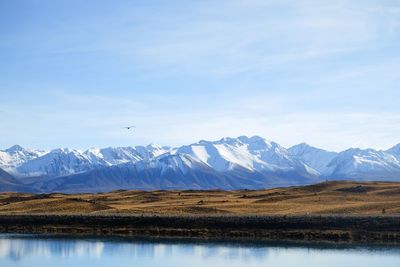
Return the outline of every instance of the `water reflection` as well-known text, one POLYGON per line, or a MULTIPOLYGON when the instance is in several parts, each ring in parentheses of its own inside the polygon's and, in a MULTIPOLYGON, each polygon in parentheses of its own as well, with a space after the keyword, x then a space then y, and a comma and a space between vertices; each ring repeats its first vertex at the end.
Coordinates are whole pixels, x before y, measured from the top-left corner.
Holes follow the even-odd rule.
POLYGON ((266 257, 268 250, 264 247, 258 247, 239 245, 234 246, 220 245, 213 243, 206 244, 180 243, 160 243, 152 241, 122 240, 109 240, 103 241, 96 239, 79 240, 79 239, 46 238, 34 236, 10 236, 4 235, 0 237, 0 257, 9 257, 10 259, 17 260, 30 255, 41 256, 54 256, 63 258, 88 257, 100 257, 106 254, 112 254, 117 253, 128 254, 134 257, 145 257, 149 258, 160 257, 169 257, 179 254, 189 255, 203 258, 218 257, 226 259, 248 258, 261 258, 266 257))
POLYGON ((160 266, 187 266, 188 262, 193 267, 208 264, 223 266, 242 266, 245 262, 247 266, 274 266, 278 264, 284 266, 332 266, 351 266, 354 262, 358 267, 363 261, 366 266, 378 266, 400 266, 400 249, 395 247, 325 247, 289 246, 265 244, 225 243, 196 243, 179 241, 131 240, 46 238, 42 236, 12 235, 0 235, 0 266, 46 266, 68 264, 82 265, 96 263, 97 267, 107 263, 117 264, 121 266, 132 266, 132 262, 141 265, 156 264, 160 266))
POLYGON ((46 256, 52 255, 64 258, 68 257, 87 256, 99 257, 103 254, 104 248, 104 242, 90 241, 59 240, 37 239, 20 239, 1 237, 0 240, 0 257, 8 257, 14 260, 18 260, 29 255, 46 256))

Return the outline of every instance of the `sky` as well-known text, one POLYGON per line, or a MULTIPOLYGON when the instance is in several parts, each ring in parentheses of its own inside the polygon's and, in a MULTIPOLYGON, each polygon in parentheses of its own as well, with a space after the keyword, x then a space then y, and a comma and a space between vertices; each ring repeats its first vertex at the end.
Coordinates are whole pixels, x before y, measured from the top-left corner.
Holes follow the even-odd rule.
POLYGON ((329 150, 339 151, 352 147, 386 149, 400 142, 400 1, 342 0, 323 1, 298 0, 161 1, 55 0, 0 0, 0 150, 16 144, 32 148, 54 148, 63 147, 80 148, 140 145, 152 143, 176 146, 204 140, 216 140, 226 136, 258 135, 287 147, 303 142, 329 150), (134 130, 128 131, 121 127, 136 125, 134 130))

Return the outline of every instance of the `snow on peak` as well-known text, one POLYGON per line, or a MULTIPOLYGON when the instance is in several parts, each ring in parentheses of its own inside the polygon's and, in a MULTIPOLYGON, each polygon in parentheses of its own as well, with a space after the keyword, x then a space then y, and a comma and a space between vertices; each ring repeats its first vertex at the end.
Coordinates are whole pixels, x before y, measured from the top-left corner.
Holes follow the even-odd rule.
POLYGON ((178 148, 174 153, 190 155, 192 157, 200 161, 218 171, 228 171, 236 166, 240 166, 253 171, 252 157, 246 149, 245 145, 237 139, 231 138, 224 138, 217 141, 206 141, 202 140, 200 142, 178 148))
POLYGON ((185 174, 191 171, 195 170, 199 168, 209 168, 201 162, 194 158, 189 155, 183 154, 164 154, 159 156, 148 161, 142 161, 138 162, 135 166, 139 171, 157 170, 162 175, 169 173, 173 174, 174 173, 185 174))
POLYGON ((171 148, 154 144, 149 144, 151 145, 143 146, 136 146, 135 149, 136 151, 140 156, 143 160, 149 160, 151 159, 167 153, 171 152, 171 148))
POLYGON ((15 145, 3 151, 0 150, 0 167, 12 173, 14 173, 14 169, 18 166, 24 163, 24 162, 32 160, 43 155, 47 153, 49 151, 41 150, 34 150, 26 149, 18 145, 15 145))
POLYGON ((316 170, 321 174, 323 174, 327 171, 329 163, 337 156, 337 152, 332 152, 316 148, 306 143, 300 143, 300 144, 293 146, 288 149, 289 155, 298 159, 302 161, 309 166, 316 170))
POLYGON ((399 160, 400 160, 400 144, 397 144, 397 145, 387 150, 386 152, 392 154, 394 156, 399 160))
POLYGON ((19 145, 14 145, 12 146, 4 151, 7 151, 5 152, 12 153, 27 151, 24 148, 19 145))
POLYGON ((317 149, 313 147, 307 143, 304 142, 293 146, 288 149, 288 151, 291 151, 293 153, 298 153, 314 149, 317 149))
POLYGON ((80 151, 75 149, 65 148, 56 148, 58 149, 54 149, 49 152, 49 154, 72 154, 79 155, 80 153, 80 151))
POLYGON ((219 173, 232 173, 242 171, 250 173, 296 173, 302 176, 312 176, 333 177, 351 175, 357 173, 375 172, 380 174, 386 172, 400 175, 400 144, 386 151, 380 151, 369 149, 352 148, 340 153, 332 152, 317 148, 305 143, 298 144, 287 149, 274 142, 270 141, 259 136, 240 136, 236 138, 227 137, 214 141, 202 140, 196 143, 175 148, 168 147, 152 144, 145 146, 125 147, 92 148, 85 151, 74 149, 64 148, 54 149, 50 151, 30 150, 17 145, 0 152, 0 167, 18 176, 37 176, 58 177, 121 164, 127 164, 155 168, 161 167, 163 171, 179 170, 182 174, 192 168, 201 168, 215 171, 219 173))
POLYGON ((241 136, 237 138, 242 142, 242 143, 247 144, 250 150, 270 149, 273 147, 277 148, 279 145, 276 143, 268 141, 265 139, 261 137, 257 136, 250 137, 250 138, 246 136, 241 136))
POLYGON ((329 165, 329 171, 327 171, 327 175, 336 176, 348 176, 350 177, 354 175, 380 173, 396 173, 400 174, 400 162, 392 155, 384 151, 380 151, 372 149, 351 148, 338 154, 332 161, 329 165))
POLYGON ((175 152, 189 155, 193 157, 214 169, 221 172, 230 171, 238 168, 242 168, 252 172, 263 172, 268 171, 296 169, 299 165, 298 161, 291 160, 286 149, 282 147, 278 144, 267 140, 258 136, 249 137, 243 136, 236 138, 231 138, 227 137, 217 141, 200 141, 200 142, 178 148, 175 152))
POLYGON ((4 151, 0 151, 0 167, 1 167, 19 176, 53 176, 68 175, 93 169, 131 162, 137 162, 143 160, 149 160, 172 150, 168 147, 164 147, 152 144, 147 146, 129 147, 123 147, 93 148, 83 151, 75 149, 65 148, 58 148, 50 151, 32 150, 28 150, 16 145, 4 151))

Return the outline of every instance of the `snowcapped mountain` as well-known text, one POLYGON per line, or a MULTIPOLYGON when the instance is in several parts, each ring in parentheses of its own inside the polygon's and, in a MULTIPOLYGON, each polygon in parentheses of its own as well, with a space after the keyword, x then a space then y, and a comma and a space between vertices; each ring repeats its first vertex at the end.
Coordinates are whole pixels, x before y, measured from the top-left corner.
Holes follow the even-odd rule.
POLYGON ((242 168, 252 172, 271 172, 278 171, 282 172, 289 171, 300 171, 305 174, 311 175, 317 175, 316 171, 303 163, 291 157, 286 149, 282 147, 278 144, 256 136, 250 138, 242 136, 237 138, 224 138, 218 141, 203 141, 190 145, 181 147, 172 153, 189 155, 201 162, 214 169, 221 172, 226 172, 238 168, 242 168))
POLYGON ((372 149, 366 149, 352 148, 338 154, 329 164, 324 175, 332 179, 345 178, 349 178, 367 180, 372 178, 376 180, 400 180, 400 161, 392 154, 383 151, 379 151, 372 149))
MULTIPOLYGON (((386 151, 379 151, 371 149, 349 149, 339 153, 326 151, 303 143, 286 149, 278 144, 257 136, 249 137, 241 136, 237 138, 225 138, 215 141, 203 141, 175 148, 165 147, 156 145, 129 147, 92 148, 85 151, 65 148, 48 151, 25 149, 17 145, 0 152, 0 167, 15 176, 20 184, 13 187, 17 190, 44 192, 60 191, 65 192, 94 192, 121 189, 207 189, 215 188, 226 189, 257 189, 269 187, 310 184, 327 179, 388 180, 400 181, 400 144, 386 151)), ((0 180, 0 185, 4 182, 0 180)))
POLYGON ((124 147, 114 148, 111 147, 102 149, 93 148, 83 152, 81 155, 88 159, 89 163, 93 165, 106 166, 110 166, 118 164, 125 163, 131 161, 138 161, 142 159, 141 155, 132 147, 124 147))
POLYGON ((321 174, 326 173, 328 164, 339 154, 335 152, 330 152, 325 150, 313 147, 305 143, 302 143, 297 145, 293 146, 288 149, 289 155, 295 157, 317 171, 321 174))
POLYGON ((28 150, 18 146, 0 152, 0 166, 20 177, 30 177, 34 176, 55 177, 69 175, 88 171, 99 168, 121 164, 129 162, 137 162, 143 160, 148 160, 165 153, 169 152, 171 148, 154 145, 150 145, 145 147, 141 146, 133 147, 110 147, 101 149, 93 148, 83 151, 65 148, 61 149, 56 149, 49 151, 28 150))
MULTIPOLYGON (((64 177, 60 177, 44 183, 40 185, 40 190, 46 192, 60 191, 67 192, 92 192, 107 191, 119 189, 130 189, 132 188, 145 190, 156 189, 198 188, 206 188, 206 179, 210 179, 215 178, 215 171, 199 162, 187 155, 164 155, 147 161, 145 160, 135 163, 126 163, 102 169, 98 169, 88 172, 64 177)), ((217 184, 219 179, 216 179, 217 184)))
POLYGON ((206 164, 189 155, 183 154, 165 154, 147 161, 142 161, 135 163, 126 163, 102 169, 98 169, 88 172, 58 178, 36 185, 39 192, 63 192, 67 193, 88 192, 96 192, 109 191, 119 189, 130 189, 151 190, 160 189, 164 190, 181 189, 224 189, 228 190, 239 189, 257 189, 282 186, 307 184, 314 183, 318 181, 317 177, 303 177, 294 172, 289 171, 285 172, 255 172, 245 168, 239 167, 223 172, 217 171, 206 164))
POLYGON ((57 177, 55 176, 74 174, 74 173, 87 171, 91 169, 96 166, 97 162, 93 163, 88 156, 78 150, 65 148, 66 149, 55 149, 44 155, 25 162, 16 168, 17 173, 24 176, 46 176, 57 177))
POLYGON ((396 156, 396 159, 400 161, 400 144, 397 144, 397 145, 387 150, 386 152, 394 156, 395 158, 396 156))
POLYGON ((24 163, 25 162, 32 160, 41 156, 47 153, 47 151, 43 150, 34 150, 26 149, 18 145, 15 145, 5 150, 0 150, 0 167, 1 167, 7 170, 12 170, 16 167, 24 163))
POLYGON ((135 149, 140 156, 142 160, 149 160, 164 154, 172 151, 172 148, 167 146, 160 146, 155 144, 151 144, 147 146, 136 146, 135 149))

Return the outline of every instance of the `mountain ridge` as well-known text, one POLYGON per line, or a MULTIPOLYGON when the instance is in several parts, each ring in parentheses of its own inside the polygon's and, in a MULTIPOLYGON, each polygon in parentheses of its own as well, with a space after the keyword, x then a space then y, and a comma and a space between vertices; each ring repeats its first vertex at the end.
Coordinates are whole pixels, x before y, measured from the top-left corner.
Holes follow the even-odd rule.
POLYGON ((34 191, 45 192, 58 191, 62 192, 105 191, 120 189, 210 189, 214 188, 225 189, 258 189, 276 186, 304 185, 319 181, 336 179, 381 180, 400 181, 400 144, 385 151, 381 150, 353 148, 340 152, 332 152, 303 143, 287 148, 259 136, 240 136, 236 138, 227 137, 214 141, 205 140, 175 148, 156 145, 96 148, 86 150, 68 149, 38 150, 26 149, 17 145, 5 150, 0 150, 0 167, 13 175, 18 181, 34 191))

